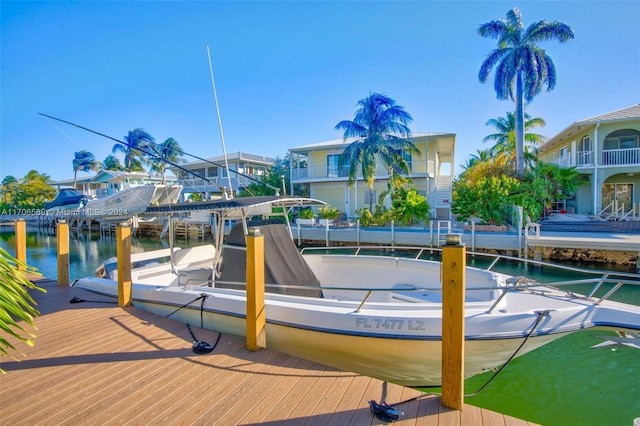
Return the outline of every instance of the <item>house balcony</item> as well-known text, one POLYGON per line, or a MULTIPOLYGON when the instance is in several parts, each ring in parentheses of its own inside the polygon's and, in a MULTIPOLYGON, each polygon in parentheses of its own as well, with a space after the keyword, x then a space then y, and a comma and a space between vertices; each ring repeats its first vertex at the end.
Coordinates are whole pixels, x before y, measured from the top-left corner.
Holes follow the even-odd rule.
MULTIPOLYGON (((640 148, 631 148, 627 149, 622 149, 602 150, 601 160, 598 166, 627 166, 640 165, 640 148)), ((573 166, 580 168, 594 167, 593 154, 591 151, 577 151, 574 157, 570 155, 565 155, 551 161, 552 164, 567 168, 573 166)))
MULTIPOLYGON (((219 177, 208 177, 209 181, 200 178, 180 179, 177 183, 183 186, 183 193, 197 193, 218 192, 222 192, 222 187, 227 188, 229 187, 229 179, 226 177, 219 177)), ((238 191, 239 188, 244 188, 250 185, 253 181, 244 176, 230 177, 233 192, 238 191)), ((259 179, 259 175, 254 178, 259 179)))
POLYGON ((640 148, 631 148, 627 149, 602 150, 602 166, 617 166, 636 165, 640 165, 640 148))
MULTIPOLYGON (((349 176, 349 166, 340 167, 322 165, 324 166, 314 166, 306 168, 296 168, 291 170, 291 175, 292 183, 299 183, 315 181, 346 181, 349 176)), ((422 177, 433 176, 435 173, 435 165, 434 161, 418 161, 414 160, 410 162, 411 168, 411 175, 414 177, 422 177)), ((388 177, 389 173, 387 169, 380 165, 375 173, 378 178, 383 178, 388 177)))

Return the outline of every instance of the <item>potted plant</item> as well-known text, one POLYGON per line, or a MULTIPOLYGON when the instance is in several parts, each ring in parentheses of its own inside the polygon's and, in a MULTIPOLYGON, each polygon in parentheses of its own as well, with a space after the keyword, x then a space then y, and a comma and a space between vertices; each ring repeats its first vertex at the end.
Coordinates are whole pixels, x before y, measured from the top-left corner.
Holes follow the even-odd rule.
POLYGON ((315 225, 315 216, 313 210, 310 208, 305 208, 300 211, 298 217, 295 222, 299 225, 315 225))
POLYGON ((340 210, 336 208, 329 205, 321 207, 318 214, 319 218, 319 224, 325 226, 332 223, 340 214, 340 210))

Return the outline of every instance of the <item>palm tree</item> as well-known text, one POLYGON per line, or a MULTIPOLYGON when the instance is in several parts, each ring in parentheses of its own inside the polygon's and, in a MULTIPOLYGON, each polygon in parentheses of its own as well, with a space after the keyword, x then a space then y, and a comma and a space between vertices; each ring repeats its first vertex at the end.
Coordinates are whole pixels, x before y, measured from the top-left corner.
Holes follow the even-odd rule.
POLYGON ((475 154, 471 154, 469 159, 465 164, 461 166, 463 170, 463 172, 474 167, 477 164, 491 161, 493 157, 491 151, 487 149, 478 149, 475 154))
POLYGON ((144 171, 143 163, 147 165, 148 161, 144 152, 148 150, 151 143, 154 143, 154 138, 141 128, 135 128, 137 129, 130 130, 125 138, 124 137, 126 144, 116 143, 112 149, 112 153, 121 152, 125 154, 124 165, 126 171, 144 171))
MULTIPOLYGON (((485 124, 494 128, 498 131, 483 138, 483 142, 495 141, 495 144, 488 151, 495 156, 506 156, 510 163, 515 164, 516 155, 515 118, 515 113, 511 112, 507 112, 507 116, 494 119, 489 119, 485 124)), ((525 129, 524 140, 530 145, 536 145, 544 143, 545 137, 539 134, 527 132, 530 129, 546 126, 545 120, 540 118, 531 118, 529 114, 524 113, 524 131, 525 129)), ((536 157, 529 150, 529 146, 524 145, 524 154, 525 164, 532 164, 536 157)))
POLYGON ((85 172, 92 171, 96 171, 100 170, 101 165, 99 161, 96 160, 94 155, 90 151, 82 150, 74 153, 73 166, 74 176, 73 187, 75 187, 77 178, 77 172, 80 171, 85 172))
POLYGON ((184 153, 179 145, 178 141, 173 138, 169 138, 160 144, 152 145, 152 149, 156 157, 151 159, 151 171, 160 174, 162 177, 162 183, 164 184, 166 180, 166 173, 167 165, 171 163, 175 164, 186 161, 181 157, 184 153))
POLYGON ((19 183, 18 179, 11 175, 7 175, 2 181, 1 187, 2 191, 2 203, 7 204, 11 202, 17 189, 19 183))
POLYGON ((19 188, 18 192, 19 200, 16 200, 23 205, 29 205, 33 207, 43 205, 44 201, 49 200, 54 198, 56 191, 54 187, 50 185, 51 179, 49 175, 44 173, 40 173, 35 170, 30 170, 19 182, 19 188))
POLYGON ((338 162, 339 167, 349 164, 349 173, 348 184, 353 187, 360 171, 371 192, 370 201, 370 211, 373 211, 373 190, 378 158, 389 171, 390 179, 403 173, 407 174, 411 171, 409 165, 403 156, 402 151, 418 155, 420 151, 412 142, 406 139, 412 135, 408 125, 412 120, 411 115, 407 112, 392 99, 383 94, 372 93, 367 97, 357 102, 359 108, 355 113, 353 121, 343 120, 335 126, 335 130, 342 130, 345 142, 349 139, 356 139, 348 145, 340 156, 338 162))
POLYGON ((124 166, 120 163, 119 159, 113 155, 108 155, 102 163, 102 169, 105 170, 119 171, 123 171, 125 170, 124 166))
POLYGON ((531 180, 532 192, 535 192, 537 196, 543 204, 543 208, 549 208, 553 201, 564 199, 576 192, 578 188, 586 183, 584 175, 577 171, 575 167, 564 168, 556 164, 539 161, 531 171, 531 180))
POLYGON ((533 23, 525 30, 520 11, 516 8, 507 12, 506 19, 498 19, 481 25, 478 29, 478 35, 487 38, 493 38, 498 40, 498 47, 489 54, 482 64, 479 73, 479 80, 483 83, 487 81, 493 68, 496 68, 494 86, 498 99, 509 99, 514 100, 516 105, 515 114, 516 166, 517 175, 522 178, 524 174, 524 101, 531 102, 545 85, 548 92, 556 86, 556 69, 551 59, 544 50, 539 47, 534 43, 555 39, 562 43, 574 38, 574 33, 568 25, 555 21, 549 23, 543 20, 533 23))

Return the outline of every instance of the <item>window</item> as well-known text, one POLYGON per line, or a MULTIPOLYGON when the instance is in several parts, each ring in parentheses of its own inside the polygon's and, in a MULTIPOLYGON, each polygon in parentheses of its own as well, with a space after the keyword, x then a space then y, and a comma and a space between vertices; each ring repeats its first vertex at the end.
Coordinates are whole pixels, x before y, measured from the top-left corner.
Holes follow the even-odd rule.
POLYGON ((624 129, 613 132, 606 137, 603 144, 603 165, 615 165, 640 164, 640 132, 632 129, 624 129))
POLYGON ((568 148, 569 147, 565 146, 561 148, 560 149, 559 154, 561 159, 566 158, 568 155, 568 148))
POLYGON ((402 157, 406 162, 410 171, 412 170, 412 153, 404 150, 395 150, 396 154, 402 157))
POLYGON ((339 159, 340 155, 327 155, 327 177, 332 178, 341 177, 345 177, 349 175, 349 162, 345 163, 342 167, 339 167, 339 159))
POLYGON ((586 136, 582 138, 582 139, 579 143, 578 150, 581 151, 591 151, 591 147, 590 138, 589 136, 586 136))
POLYGON ((606 209, 610 212, 613 212, 611 206, 617 205, 619 209, 624 206, 626 212, 633 206, 634 200, 633 194, 634 194, 634 183, 613 183, 611 184, 604 184, 602 187, 602 208, 606 209))
POLYGON ((377 190, 370 190, 368 189, 364 191, 364 203, 367 204, 373 203, 374 205, 377 201, 377 190))

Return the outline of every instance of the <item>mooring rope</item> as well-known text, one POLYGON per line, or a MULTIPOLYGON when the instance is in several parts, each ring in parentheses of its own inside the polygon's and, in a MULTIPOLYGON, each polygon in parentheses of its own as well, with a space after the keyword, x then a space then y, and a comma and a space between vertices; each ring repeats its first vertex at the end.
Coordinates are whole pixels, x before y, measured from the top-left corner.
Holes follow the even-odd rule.
MULTIPOLYGON (((405 414, 394 407, 407 403, 432 395, 439 395, 436 393, 426 393, 410 398, 406 400, 391 404, 385 402, 387 390, 387 382, 385 381, 383 385, 382 395, 380 404, 374 400, 370 400, 369 403, 371 412, 380 420, 386 422, 393 422, 398 420, 400 415, 405 414)), ((542 318, 549 315, 550 310, 545 310, 541 311, 536 311, 537 316, 536 321, 519 346, 503 365, 475 392, 470 394, 465 394, 464 397, 469 397, 476 396, 486 388, 499 374, 516 356, 524 346, 541 322, 542 318)), ((429 386, 426 388, 441 388, 441 386, 429 386)))

